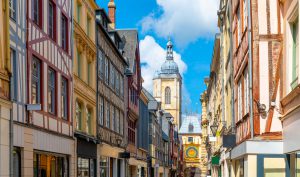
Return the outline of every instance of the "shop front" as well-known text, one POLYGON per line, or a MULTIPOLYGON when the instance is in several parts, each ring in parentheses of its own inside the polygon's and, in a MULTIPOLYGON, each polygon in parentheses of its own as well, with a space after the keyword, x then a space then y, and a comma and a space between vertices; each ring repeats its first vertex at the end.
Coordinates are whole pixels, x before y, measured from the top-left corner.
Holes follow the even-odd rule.
POLYGON ((97 175, 97 145, 95 141, 87 141, 86 139, 78 138, 77 139, 77 176, 84 177, 96 177, 97 175))

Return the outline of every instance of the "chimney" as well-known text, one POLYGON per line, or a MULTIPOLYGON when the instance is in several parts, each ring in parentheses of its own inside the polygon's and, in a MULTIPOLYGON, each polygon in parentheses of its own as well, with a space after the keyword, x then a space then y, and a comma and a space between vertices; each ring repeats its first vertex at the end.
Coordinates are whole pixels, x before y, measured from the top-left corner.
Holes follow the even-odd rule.
POLYGON ((116 6, 114 0, 110 0, 110 2, 108 4, 108 9, 109 17, 111 21, 111 24, 110 25, 112 29, 115 29, 115 16, 116 18, 115 14, 116 10, 116 6))

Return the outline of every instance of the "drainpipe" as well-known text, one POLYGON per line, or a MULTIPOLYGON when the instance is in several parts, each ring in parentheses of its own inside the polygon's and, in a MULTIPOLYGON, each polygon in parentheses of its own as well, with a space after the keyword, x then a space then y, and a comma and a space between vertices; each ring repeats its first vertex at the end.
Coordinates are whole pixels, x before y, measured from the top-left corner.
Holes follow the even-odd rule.
POLYGON ((251 0, 248 0, 247 2, 248 7, 247 11, 248 15, 248 39, 249 47, 248 45, 249 50, 248 55, 248 62, 249 70, 248 68, 249 76, 249 93, 250 111, 250 123, 251 139, 255 138, 254 137, 254 125, 253 106, 253 83, 252 78, 253 80, 252 71, 252 32, 252 28, 251 5, 251 0))
POLYGON ((12 177, 14 176, 13 171, 13 122, 12 109, 10 109, 10 130, 9 128, 10 132, 10 136, 9 134, 10 138, 10 143, 9 147, 10 157, 10 162, 9 160, 10 164, 10 176, 12 177))

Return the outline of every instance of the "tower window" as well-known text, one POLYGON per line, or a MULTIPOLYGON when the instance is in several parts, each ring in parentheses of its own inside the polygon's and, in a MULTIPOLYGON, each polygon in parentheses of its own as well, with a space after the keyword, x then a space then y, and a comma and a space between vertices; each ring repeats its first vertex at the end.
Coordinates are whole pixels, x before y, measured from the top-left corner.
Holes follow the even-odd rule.
POLYGON ((171 104, 171 91, 170 87, 166 87, 165 90, 165 104, 171 104))

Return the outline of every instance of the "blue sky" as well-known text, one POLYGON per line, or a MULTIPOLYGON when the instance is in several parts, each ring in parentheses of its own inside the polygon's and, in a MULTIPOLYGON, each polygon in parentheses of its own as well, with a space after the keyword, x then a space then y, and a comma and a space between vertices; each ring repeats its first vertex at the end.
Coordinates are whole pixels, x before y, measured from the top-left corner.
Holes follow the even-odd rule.
MULTIPOLYGON (((115 0, 117 8, 116 15, 116 28, 135 28, 139 30, 139 37, 141 41, 140 45, 141 51, 141 60, 143 64, 142 70, 144 79, 146 80, 145 87, 151 91, 151 80, 154 70, 160 69, 159 66, 164 60, 164 49, 169 35, 174 42, 175 60, 179 65, 184 80, 183 103, 183 114, 187 111, 200 112, 200 105, 199 98, 205 87, 203 78, 209 75, 210 63, 213 49, 214 35, 217 31, 217 16, 218 0, 159 0, 115 0)), ((99 6, 107 9, 108 0, 96 0, 99 6)))

